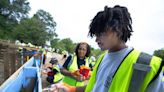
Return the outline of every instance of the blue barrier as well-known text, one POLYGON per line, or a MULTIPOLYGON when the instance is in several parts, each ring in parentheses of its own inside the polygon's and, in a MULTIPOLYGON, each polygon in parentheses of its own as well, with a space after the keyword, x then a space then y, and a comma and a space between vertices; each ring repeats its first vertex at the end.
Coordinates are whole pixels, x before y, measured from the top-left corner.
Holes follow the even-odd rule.
POLYGON ((27 91, 27 90, 31 92, 31 91, 36 92, 42 92, 42 83, 40 74, 40 70, 41 62, 43 60, 37 59, 36 59, 33 57, 22 66, 21 69, 17 69, 19 70, 15 71, 19 73, 15 73, 6 81, 5 82, 0 88, 0 92, 19 92, 23 90, 27 91))

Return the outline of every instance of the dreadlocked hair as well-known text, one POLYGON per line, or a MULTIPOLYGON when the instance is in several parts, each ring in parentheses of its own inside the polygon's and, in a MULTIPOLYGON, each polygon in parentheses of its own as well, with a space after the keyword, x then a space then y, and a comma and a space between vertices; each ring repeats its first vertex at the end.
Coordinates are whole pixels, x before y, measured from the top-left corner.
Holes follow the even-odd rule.
POLYGON ((107 29, 110 29, 115 32, 116 32, 118 37, 119 37, 119 39, 125 42, 127 42, 128 39, 130 39, 130 35, 131 37, 133 31, 132 28, 132 20, 130 16, 130 13, 129 13, 127 8, 122 6, 117 5, 113 7, 109 7, 105 6, 103 11, 98 12, 96 16, 93 18, 89 27, 89 31, 88 35, 91 37, 93 37, 99 35, 104 32, 107 31, 109 30, 107 29))

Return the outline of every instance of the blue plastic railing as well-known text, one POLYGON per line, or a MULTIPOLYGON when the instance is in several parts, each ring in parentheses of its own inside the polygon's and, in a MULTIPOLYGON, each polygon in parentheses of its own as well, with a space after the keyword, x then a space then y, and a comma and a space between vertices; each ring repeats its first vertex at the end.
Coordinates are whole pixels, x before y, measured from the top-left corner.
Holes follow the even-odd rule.
POLYGON ((29 86, 31 80, 34 79, 35 79, 34 84, 33 92, 42 92, 42 83, 40 74, 40 70, 41 62, 43 60, 37 59, 36 59, 33 57, 28 61, 19 69, 8 79, 2 84, 0 88, 0 92, 19 92, 23 89, 21 88, 27 88, 25 87, 29 86))

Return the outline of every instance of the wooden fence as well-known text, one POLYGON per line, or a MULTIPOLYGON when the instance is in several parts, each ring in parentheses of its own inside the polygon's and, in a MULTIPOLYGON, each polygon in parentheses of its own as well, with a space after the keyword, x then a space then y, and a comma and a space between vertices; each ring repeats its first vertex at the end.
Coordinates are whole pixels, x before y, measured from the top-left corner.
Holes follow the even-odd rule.
POLYGON ((16 45, 12 43, 1 41, 0 42, 0 85, 7 79, 18 69, 27 61, 28 61, 29 58, 32 57, 33 53, 31 54, 28 52, 33 52, 38 50, 35 48, 25 47, 16 45), (21 47, 22 49, 19 48, 21 47))

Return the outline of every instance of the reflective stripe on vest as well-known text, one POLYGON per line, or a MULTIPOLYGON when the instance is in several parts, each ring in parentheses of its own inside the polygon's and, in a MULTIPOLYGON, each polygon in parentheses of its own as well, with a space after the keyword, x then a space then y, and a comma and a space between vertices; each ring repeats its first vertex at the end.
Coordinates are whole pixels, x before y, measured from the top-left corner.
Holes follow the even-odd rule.
POLYGON ((54 75, 54 79, 53 82, 56 83, 62 80, 63 79, 63 75, 60 73, 58 73, 54 75))
MULTIPOLYGON (((84 86, 84 80, 83 82, 79 82, 72 78, 67 76, 65 76, 63 80, 63 82, 64 82, 70 85, 75 86, 84 86)), ((78 70, 77 60, 77 56, 74 55, 72 58, 72 63, 68 68, 68 69, 70 72, 74 72, 78 70)), ((85 66, 89 67, 89 65, 88 58, 84 59, 86 60, 85 65, 85 66)))
MULTIPOLYGON (((135 64, 140 54, 140 52, 134 49, 133 51, 129 53, 125 59, 123 61, 116 73, 109 88, 108 92, 128 92, 129 87, 131 78, 132 78, 133 68, 134 62, 135 64)), ((151 60, 150 65, 151 68, 150 72, 147 73, 146 76, 143 81, 140 92, 144 92, 146 89, 150 81, 151 81, 158 71, 161 63, 161 59, 157 57, 153 56, 151 60)), ((104 56, 104 55, 105 54, 101 55, 96 64, 90 79, 88 84, 85 90, 85 92, 91 92, 93 87, 96 80, 95 81, 96 77, 96 73, 98 69, 98 67, 104 56)), ((138 81, 137 79, 136 81, 138 81)))
POLYGON ((56 83, 63 79, 63 76, 60 72, 60 70, 58 66, 56 65, 54 65, 53 68, 54 69, 58 71, 59 72, 55 74, 54 77, 53 82, 56 83))
MULTIPOLYGON (((164 65, 162 68, 163 75, 164 75, 164 65)), ((164 76, 162 78, 163 83, 164 81, 164 76)))
POLYGON ((60 70, 58 66, 56 65, 54 65, 53 68, 54 69, 58 71, 59 73, 60 71, 60 70))
POLYGON ((150 71, 151 67, 149 66, 150 64, 150 60, 151 62, 152 56, 150 55, 145 53, 141 53, 138 58, 137 61, 133 66, 133 72, 129 88, 129 91, 127 92, 140 92, 143 81, 147 73, 150 71), (137 80, 139 81, 136 81, 137 80))

